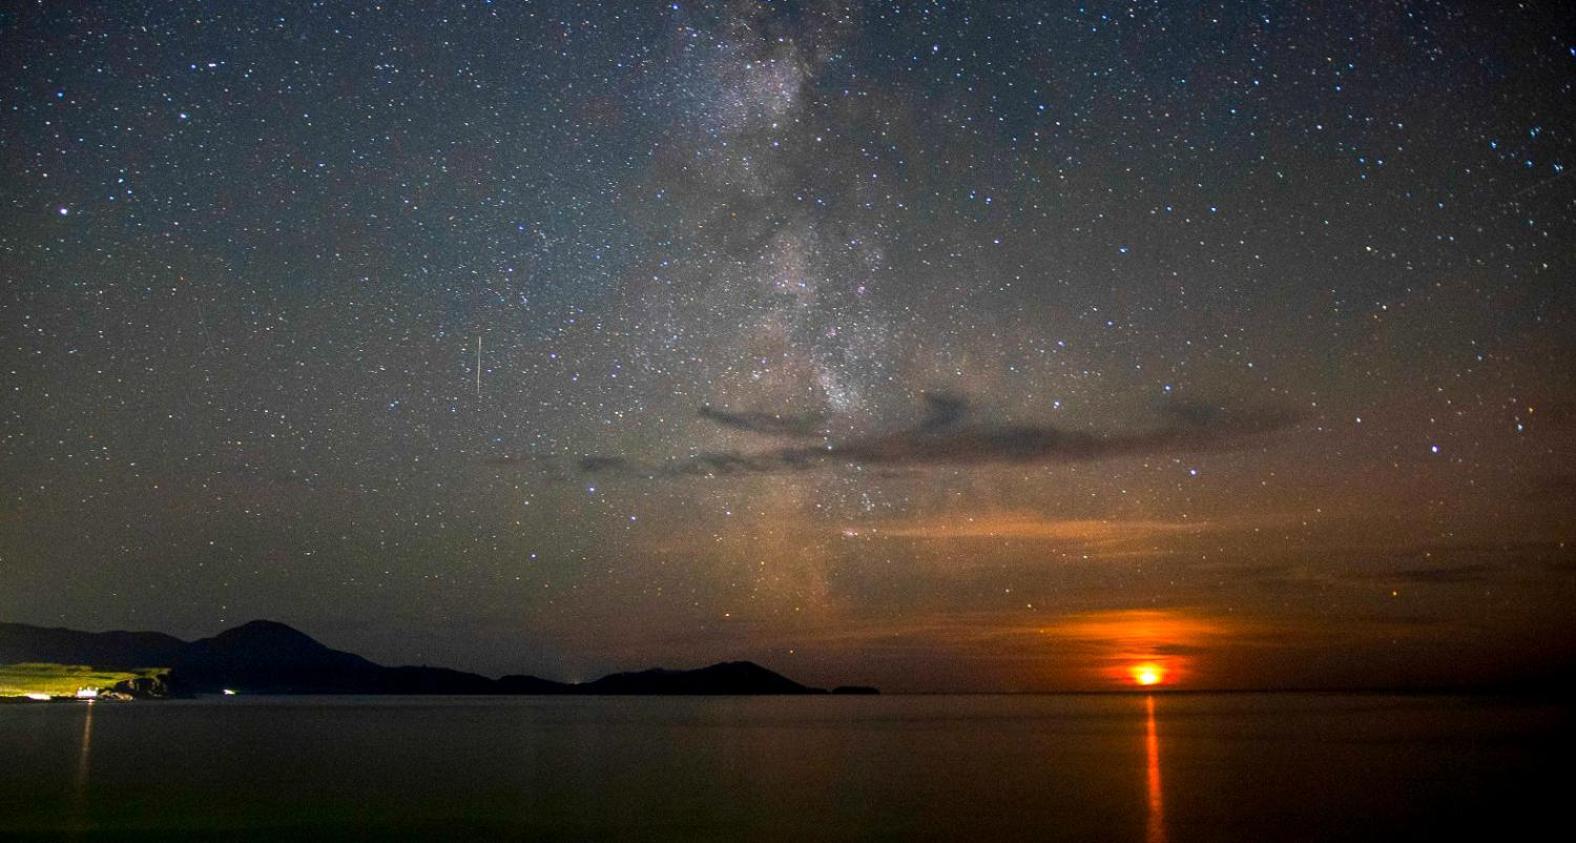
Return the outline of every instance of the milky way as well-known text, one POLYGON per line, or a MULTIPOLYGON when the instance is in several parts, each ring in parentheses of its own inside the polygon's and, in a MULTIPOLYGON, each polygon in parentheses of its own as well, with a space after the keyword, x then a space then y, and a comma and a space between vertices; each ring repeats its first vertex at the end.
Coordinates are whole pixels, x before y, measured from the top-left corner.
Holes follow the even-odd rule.
POLYGON ((1457 683, 1535 678, 1575 659, 1576 500, 1576 248, 1576 31, 1561 4, 1399 3, 1310 10, 1304 4, 690 3, 193 4, 125 2, 85 8, 46 3, 0 12, 0 619, 88 628, 155 628, 192 637, 256 617, 276 618, 377 659, 575 678, 617 668, 750 657, 809 682, 875 681, 900 690, 1101 687, 1125 659, 1159 660, 1197 687, 1457 683))

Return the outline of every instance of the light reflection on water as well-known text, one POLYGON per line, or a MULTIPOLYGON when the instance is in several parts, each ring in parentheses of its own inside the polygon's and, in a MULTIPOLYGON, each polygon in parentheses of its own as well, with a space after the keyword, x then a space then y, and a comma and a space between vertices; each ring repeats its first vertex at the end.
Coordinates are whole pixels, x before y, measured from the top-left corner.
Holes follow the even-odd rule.
POLYGON ((90 700, 83 705, 85 709, 75 772, 73 777, 72 796, 72 812, 74 825, 78 828, 85 828, 89 825, 88 814, 87 785, 90 766, 95 702, 90 700))
POLYGON ((1147 843, 1166 843, 1160 768, 1160 749, 1155 712, 1155 697, 1151 695, 1145 697, 1146 711, 1146 774, 1148 810, 1147 814, 1146 837, 1147 843))
POLYGON ((889 838, 1115 841, 1270 840, 1297 828, 1302 839, 1440 838, 1464 830, 1506 840, 1544 820, 1576 782, 1557 761, 1573 750, 1568 709, 1554 704, 1444 697, 1158 694, 1132 695, 755 698, 298 698, 79 705, 0 705, 0 836, 140 833, 168 829, 200 837, 375 836, 454 838, 836 839, 889 838))

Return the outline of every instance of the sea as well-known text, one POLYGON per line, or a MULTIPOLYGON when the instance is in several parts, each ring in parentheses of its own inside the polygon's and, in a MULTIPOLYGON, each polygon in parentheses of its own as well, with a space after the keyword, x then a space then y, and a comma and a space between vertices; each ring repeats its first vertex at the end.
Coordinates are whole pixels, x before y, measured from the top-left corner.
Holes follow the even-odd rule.
POLYGON ((1568 839, 1575 783, 1572 707, 1557 699, 1447 695, 1164 693, 1156 694, 741 697, 234 697, 167 701, 0 705, 0 839, 315 840, 892 840, 1243 841, 1568 839))

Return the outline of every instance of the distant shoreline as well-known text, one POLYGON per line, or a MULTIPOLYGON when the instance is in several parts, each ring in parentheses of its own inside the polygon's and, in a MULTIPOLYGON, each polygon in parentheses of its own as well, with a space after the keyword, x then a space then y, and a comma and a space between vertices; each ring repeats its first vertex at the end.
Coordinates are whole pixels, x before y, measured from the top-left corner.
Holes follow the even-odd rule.
POLYGON ((183 698, 208 694, 281 695, 445 695, 470 696, 603 695, 872 695, 880 690, 866 685, 842 685, 827 689, 804 685, 750 661, 721 662, 697 669, 675 670, 659 668, 610 674, 590 682, 568 683, 525 675, 488 676, 431 666, 382 666, 355 654, 331 649, 302 632, 273 621, 259 620, 240 625, 210 638, 187 642, 158 632, 89 632, 0 622, 0 665, 11 666, 9 683, 0 687, 70 697, 75 691, 139 698, 183 698))

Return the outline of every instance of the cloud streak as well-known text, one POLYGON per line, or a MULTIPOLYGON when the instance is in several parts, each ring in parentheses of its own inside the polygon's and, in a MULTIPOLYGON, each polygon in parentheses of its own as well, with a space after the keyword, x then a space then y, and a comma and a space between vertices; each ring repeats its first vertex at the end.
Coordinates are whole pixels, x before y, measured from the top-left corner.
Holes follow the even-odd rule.
POLYGON ((1087 546, 1102 546, 1143 542, 1173 535, 1199 535, 1217 526, 1207 521, 1170 521, 1131 519, 1082 519, 1048 518, 1031 513, 989 513, 960 519, 924 519, 844 527, 843 535, 919 540, 1000 539, 1067 542, 1087 546))
MULTIPOLYGON (((1295 414, 1279 409, 1234 409, 1198 404, 1175 404, 1163 409, 1159 425, 1133 432, 1072 430, 1044 424, 1012 424, 971 420, 972 406, 962 395, 926 394, 926 412, 917 423, 903 428, 812 446, 801 445, 752 451, 704 452, 688 458, 647 465, 621 457, 585 457, 580 468, 589 473, 623 473, 647 476, 705 476, 786 473, 831 467, 938 467, 1000 464, 1021 465, 1086 461, 1146 454, 1231 449, 1259 436, 1290 427, 1298 420, 1295 414)), ((807 436, 820 427, 821 417, 790 413, 733 413, 702 406, 700 416, 723 427, 761 434, 807 436)))
POLYGON ((819 413, 789 414, 758 412, 731 412, 715 408, 709 405, 702 405, 698 411, 699 417, 724 427, 759 434, 804 437, 816 436, 823 432, 824 415, 819 413))

